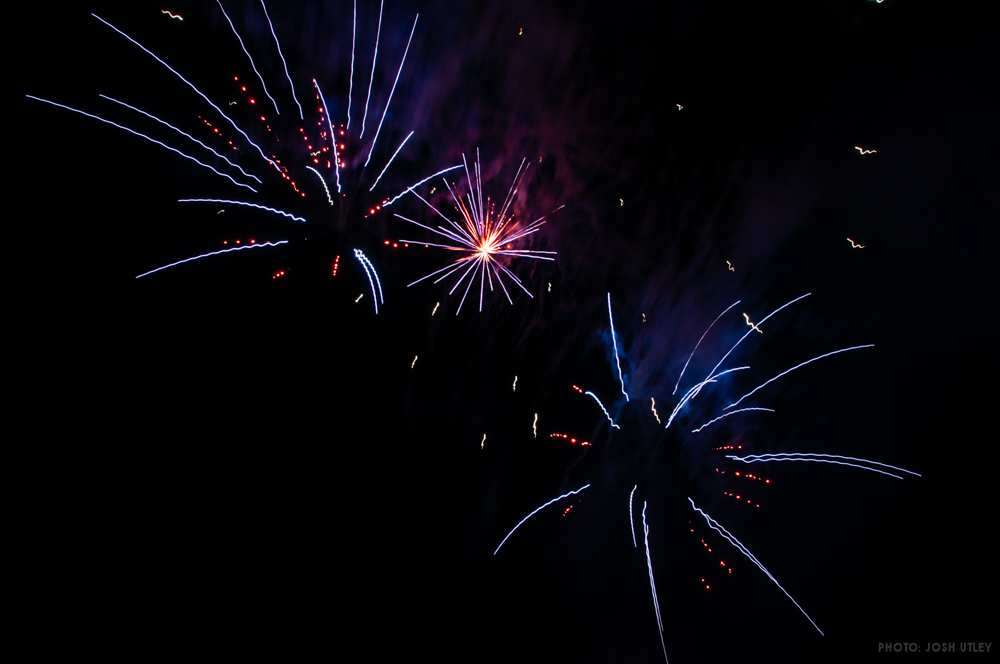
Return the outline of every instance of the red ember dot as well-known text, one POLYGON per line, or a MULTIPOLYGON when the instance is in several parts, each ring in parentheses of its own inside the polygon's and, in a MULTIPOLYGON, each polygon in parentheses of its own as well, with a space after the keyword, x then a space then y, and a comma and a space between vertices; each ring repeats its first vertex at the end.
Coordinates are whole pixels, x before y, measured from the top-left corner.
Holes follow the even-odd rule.
POLYGON ((248 101, 251 105, 255 105, 256 102, 254 98, 250 97, 248 101))

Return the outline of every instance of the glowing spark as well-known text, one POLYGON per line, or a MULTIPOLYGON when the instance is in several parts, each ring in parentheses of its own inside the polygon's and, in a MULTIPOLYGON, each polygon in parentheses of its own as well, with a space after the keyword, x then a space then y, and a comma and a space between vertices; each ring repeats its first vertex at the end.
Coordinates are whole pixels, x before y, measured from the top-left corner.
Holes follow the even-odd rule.
POLYGON ((679 375, 672 394, 675 395, 681 380, 693 356, 706 336, 718 321, 730 310, 739 304, 742 300, 737 300, 719 314, 709 325, 705 330, 695 345, 679 375))
POLYGON ((355 56, 356 30, 357 8, 357 0, 354 0, 353 5, 352 34, 352 46, 350 72, 346 130, 350 130, 352 97, 353 85, 353 80, 355 56))
POLYGON ((860 155, 876 154, 879 151, 875 149, 865 149, 859 146, 854 146, 854 149, 858 151, 860 155))
POLYGON ((233 33, 236 37, 241 48, 247 57, 262 86, 263 90, 274 106, 276 114, 280 115, 280 111, 277 106, 276 102, 267 89, 266 84, 262 76, 258 70, 238 31, 223 7, 221 0, 217 0, 219 7, 227 21, 233 33))
POLYGON ((534 417, 532 427, 533 433, 533 437, 537 439, 537 431, 538 413, 534 413, 534 417))
POLYGON ((307 223, 306 219, 284 211, 251 202, 221 199, 195 198, 189 199, 177 199, 181 203, 209 203, 249 207, 265 211, 288 218, 301 223, 307 223))
POLYGON ((735 270, 733 264, 727 259, 726 261, 727 267, 730 272, 735 272, 735 270))
POLYGON ((364 294, 362 293, 354 300, 355 304, 359 303, 363 297, 364 294))
POLYGON ((328 201, 329 205, 333 206, 334 202, 332 198, 324 177, 320 171, 311 166, 306 165, 306 168, 314 173, 319 179, 322 185, 328 201))
POLYGON ((848 236, 847 240, 850 244, 852 248, 857 249, 863 249, 864 245, 857 243, 850 238, 848 236))
POLYGON ((746 312, 745 312, 742 314, 747 325, 751 330, 756 331, 761 334, 764 332, 755 324, 751 320, 746 312))
POLYGON ((375 180, 369 191, 373 191, 381 178, 389 168, 395 158, 415 131, 411 131, 403 140, 397 148, 375 180))
POLYGON ((715 531, 733 546, 763 572, 792 602, 814 627, 821 636, 825 635, 813 619, 809 616, 793 597, 783 588, 777 580, 750 551, 736 538, 728 532, 725 528, 706 513, 696 506, 690 496, 688 499, 693 509, 703 517, 710 528, 715 531))
POLYGON ((512 391, 516 393, 516 389, 518 377, 516 374, 513 381, 512 391))
POLYGON ((300 120, 304 120, 303 110, 297 96, 292 79, 289 73, 288 67, 282 52, 280 44, 273 25, 269 16, 267 10, 264 0, 260 1, 273 38, 286 75, 286 79, 288 80, 292 94, 300 115, 300 120))
POLYGON ((624 206, 624 202, 622 198, 619 198, 620 203, 620 207, 622 207, 624 206))
POLYGON ((921 474, 899 467, 866 459, 839 455, 811 453, 792 453, 775 453, 740 456, 734 455, 726 455, 727 458, 749 464, 759 462, 782 461, 816 462, 853 467, 889 476, 898 479, 905 479, 901 476, 869 466, 877 466, 894 470, 917 477, 922 477, 921 474), (858 463, 847 463, 853 461, 858 463))
POLYGON ((637 484, 635 484, 629 495, 629 514, 630 528, 632 536, 634 548, 637 548, 637 542, 635 534, 634 526, 633 507, 633 500, 634 494, 637 488, 637 484))
POLYGON ((551 292, 551 282, 547 282, 547 292, 551 292))
POLYGON ((365 124, 370 98, 375 69, 377 60, 378 48, 380 37, 382 17, 384 0, 380 0, 380 6, 377 32, 374 50, 371 73, 362 122, 362 129, 359 138, 363 138, 365 130, 365 124))
POLYGON ((157 272, 164 270, 186 263, 203 259, 209 257, 226 253, 268 247, 272 247, 287 244, 288 240, 280 240, 280 241, 249 244, 239 246, 207 253, 179 260, 172 263, 161 266, 140 274, 135 277, 137 279, 142 278, 157 272))
POLYGON ((552 504, 567 497, 578 494, 590 487, 589 483, 577 489, 566 493, 552 499, 541 505, 524 517, 514 527, 500 542, 492 555, 496 556, 500 549, 513 533, 522 525, 537 513, 552 504))
POLYGON ((692 433, 698 433, 707 427, 714 423, 731 415, 743 412, 775 412, 774 409, 759 407, 749 407, 731 411, 715 418, 709 421, 697 428, 692 430, 692 433))
POLYGON ((646 314, 644 313, 641 314, 642 318, 642 322, 645 323, 647 322, 646 314))
POLYGON ((659 425, 661 422, 660 418, 656 409, 655 397, 651 397, 651 411, 659 425))
POLYGON ((627 403, 629 400, 629 396, 626 391, 618 352, 616 337, 613 321, 610 294, 608 292, 607 298, 609 318, 609 322, 612 335, 612 343, 615 355, 616 363, 621 385, 621 392, 625 397, 627 403))
POLYGON ((678 112, 679 111, 683 110, 683 106, 680 104, 675 104, 677 108, 678 112))
POLYGON ((590 396, 598 405, 609 422, 612 428, 621 429, 621 427, 614 422, 607 410, 596 394, 590 391, 587 391, 583 394, 590 396))
POLYGON ((184 20, 182 15, 178 14, 175 14, 168 10, 164 9, 165 10, 161 10, 161 14, 168 15, 169 18, 182 21, 184 20))
MULTIPOLYGON (((487 435, 485 432, 481 441, 480 448, 482 451, 485 447, 485 444, 487 435)), ((494 554, 495 556, 495 551, 494 554)))
POLYGON ((246 141, 255 148, 268 163, 276 166, 272 160, 268 158, 261 148, 251 140, 248 134, 244 131, 210 99, 193 84, 181 75, 178 71, 174 69, 165 61, 131 37, 98 15, 91 13, 91 16, 103 23, 135 45, 156 60, 187 85, 207 103, 229 122, 234 129, 243 136, 246 141))
POLYGON ((519 27, 517 35, 519 37, 523 36, 524 32, 523 26, 521 27, 519 27))
POLYGON ((408 187, 403 191, 384 204, 383 208, 390 206, 394 202, 408 193, 414 192, 415 189, 433 178, 443 174, 463 167, 460 165, 456 165, 441 170, 408 187))
POLYGON ((436 302, 434 307, 432 311, 432 317, 435 315, 440 305, 440 302, 436 302))
POLYGON ((420 15, 417 13, 401 60, 401 62, 388 97, 383 113, 376 130, 376 133, 372 141, 369 153, 364 164, 366 168, 371 158, 382 126, 390 106, 394 92, 407 56, 411 41, 420 15))
POLYGON ((166 144, 151 137, 127 127, 79 109, 46 99, 30 95, 25 95, 27 98, 71 111, 117 128, 155 144, 183 157, 209 170, 239 186, 250 190, 256 193, 256 189, 251 186, 237 181, 229 175, 218 170, 212 166, 202 162, 196 158, 166 144))
POLYGON ((840 349, 817 356, 792 367, 778 374, 755 388, 724 408, 725 411, 737 405, 742 401, 764 387, 791 372, 819 360, 846 352, 863 349, 873 348, 875 344, 866 344, 840 349))
POLYGON ((260 183, 262 182, 259 178, 247 172, 237 164, 231 161, 225 156, 193 136, 157 117, 141 109, 109 96, 100 93, 98 96, 127 108, 153 120, 162 125, 165 126, 187 138, 200 146, 210 151, 230 165, 239 170, 243 175, 260 183))
POLYGON ((225 211, 225 209, 221 209, 217 211, 216 215, 223 214, 225 211))
POLYGON ((316 79, 314 77, 313 83, 319 96, 323 106, 324 114, 326 116, 331 143, 333 151, 335 172, 336 176, 336 184, 338 193, 341 193, 341 187, 339 173, 339 158, 337 150, 337 144, 336 137, 332 128, 332 122, 324 96, 316 79))
POLYGON ((642 513, 646 559, 651 592, 655 613, 658 625, 660 639, 665 661, 668 662, 663 633, 662 618, 659 606, 650 553, 648 540, 649 528, 646 522, 646 501, 644 501, 642 513))
POLYGON ((414 368, 418 358, 418 355, 415 355, 411 364, 411 370, 414 368))

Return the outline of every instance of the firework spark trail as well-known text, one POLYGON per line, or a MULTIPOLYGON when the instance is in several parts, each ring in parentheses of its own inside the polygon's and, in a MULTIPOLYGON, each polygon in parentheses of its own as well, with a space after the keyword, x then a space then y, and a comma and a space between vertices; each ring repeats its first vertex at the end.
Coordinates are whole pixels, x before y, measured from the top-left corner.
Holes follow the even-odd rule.
POLYGON ((793 371, 819 360, 850 351, 870 348, 874 348, 874 344, 864 344, 840 349, 817 356, 792 367, 778 374, 755 388, 724 408, 724 410, 728 410, 766 386, 793 371))
POLYGON ((377 270, 373 264, 364 253, 359 250, 354 251, 370 270, 371 274, 374 278, 378 289, 378 298, 380 303, 384 304, 383 292, 377 270))
POLYGON ((77 113, 115 127, 160 146, 193 162, 205 168, 230 181, 236 185, 257 193, 256 189, 247 184, 239 182, 230 175, 220 171, 212 166, 201 161, 194 157, 151 137, 125 126, 99 116, 53 101, 31 95, 25 95, 27 98, 77 113))
POLYGON ((412 192, 415 193, 415 188, 438 176, 462 167, 460 164, 443 169, 440 171, 431 175, 408 187, 403 191, 384 204, 383 208, 387 207, 407 194, 412 192))
POLYGON ((314 173, 319 179, 322 185, 328 201, 329 205, 333 206, 334 202, 331 197, 329 189, 327 185, 324 177, 320 171, 313 167, 307 165, 306 168, 314 173))
POLYGON ((878 152, 876 149, 865 149, 859 146, 854 146, 854 149, 858 151, 860 155, 874 154, 878 152))
POLYGON ((691 360, 704 339, 714 326, 726 313, 739 304, 742 300, 738 300, 732 304, 721 312, 709 325, 705 330, 695 345, 681 371, 674 388, 672 395, 675 395, 685 372, 691 360))
POLYGON ((500 542, 493 553, 495 557, 500 549, 509 538, 515 532, 528 520, 537 513, 550 505, 570 496, 575 495, 592 486, 588 483, 579 488, 561 495, 546 502, 535 509, 519 521, 514 527, 500 542))
POLYGON ((145 277, 154 273, 168 269, 184 263, 195 261, 217 255, 238 251, 283 245, 288 243, 287 239, 278 241, 257 243, 239 246, 198 255, 180 260, 161 266, 140 274, 134 278, 139 279, 145 277))
POLYGON ((252 141, 247 133, 242 129, 227 115, 211 99, 164 60, 127 34, 96 14, 91 12, 91 16, 103 23, 148 54, 186 84, 225 119, 251 145, 256 148, 263 159, 277 169, 276 165, 263 151, 257 144, 252 141))
POLYGON ((751 463, 775 461, 790 461, 821 462, 849 466, 884 474, 900 479, 904 479, 903 477, 874 468, 849 463, 845 461, 854 461, 872 466, 892 469, 919 478, 921 474, 907 469, 867 459, 840 455, 816 453, 785 452, 781 453, 756 454, 743 456, 731 455, 726 455, 727 458, 746 463, 751 463))
MULTIPOLYGON (((746 332, 726 353, 710 371, 709 376, 715 372, 735 349, 754 331, 751 329, 746 332)), ((812 294, 808 292, 782 305, 771 312, 761 320, 759 321, 758 325, 765 323, 769 318, 786 308, 811 295, 812 294)))
POLYGON ((709 421, 697 428, 692 430, 692 433, 698 433, 707 427, 714 423, 731 415, 744 412, 775 412, 774 409, 759 407, 748 407, 746 408, 734 410, 717 417, 709 421))
POLYGON ((412 362, 411 363, 411 370, 414 368, 418 358, 418 355, 415 355, 412 362))
POLYGON ((651 397, 651 411, 659 425, 662 424, 660 418, 656 409, 655 397, 651 397))
POLYGON ((306 219, 284 211, 251 202, 222 199, 195 198, 189 199, 178 199, 177 202, 182 203, 208 203, 241 206, 249 207, 265 211, 288 218, 301 223, 307 223, 306 219))
POLYGON ((350 70, 347 115, 347 120, 346 129, 349 130, 351 121, 351 112, 353 85, 353 80, 355 57, 356 33, 357 9, 357 0, 354 0, 353 5, 352 34, 352 46, 350 70))
POLYGON ((815 622, 798 603, 781 585, 777 580, 752 553, 752 552, 722 526, 710 516, 702 510, 696 506, 690 496, 688 499, 693 509, 703 517, 710 528, 718 533, 747 558, 752 562, 783 592, 809 621, 821 636, 825 635, 815 622))
POLYGON ((650 587, 656 617, 659 631, 659 635, 664 656, 665 662, 669 662, 667 655, 663 633, 662 617, 659 606, 648 540, 649 528, 646 519, 646 501, 644 501, 642 513, 642 517, 644 534, 644 541, 650 587))
POLYGON ((538 414, 537 411, 534 415, 533 421, 532 425, 533 437, 537 438, 537 428, 538 418, 538 414))
POLYGON ((363 166, 366 167, 370 161, 378 138, 387 113, 402 70, 419 17, 417 13, 401 60, 401 62, 388 97, 383 113, 376 130, 376 133, 372 141, 369 153, 363 166))
POLYGON ((241 48, 247 57, 262 86, 264 92, 271 101, 275 109, 277 115, 280 115, 280 111, 276 102, 269 92, 262 76, 258 70, 238 31, 223 6, 221 0, 216 0, 223 15, 226 19, 233 33, 236 37, 241 48))
POLYGON ((240 165, 230 160, 225 156, 195 137, 172 125, 158 117, 132 105, 104 94, 99 94, 98 96, 132 110, 165 126, 187 138, 202 147, 208 150, 221 159, 238 170, 245 176, 254 180, 259 183, 263 183, 258 177, 245 171, 240 165))
POLYGON ((438 310, 440 303, 441 302, 436 302, 434 307, 432 311, 432 317, 435 315, 437 310, 438 310))
POLYGON ((612 337, 612 343, 619 377, 621 385, 621 392, 625 397, 627 402, 629 402, 629 396, 625 389, 625 385, 622 372, 617 345, 616 335, 613 320, 610 293, 607 293, 607 300, 609 317, 609 321, 612 337))
POLYGON ((711 383, 715 383, 722 376, 738 371, 745 370, 749 370, 750 366, 741 366, 721 371, 711 376, 689 388, 682 398, 673 409, 664 428, 669 428, 677 415, 684 406, 691 400, 697 397, 703 387, 711 383))
POLYGON ((374 50, 371 73, 362 122, 362 128, 358 139, 363 138, 365 130, 365 125, 376 65, 381 28, 382 17, 384 0, 380 0, 380 5, 377 32, 374 50))
POLYGON ((368 267, 365 261, 362 257, 363 255, 361 251, 357 249, 354 249, 355 256, 361 265, 369 281, 372 294, 373 303, 376 316, 378 313, 378 301, 375 290, 375 285, 368 267))
POLYGON ((761 334, 763 334, 763 330, 749 318, 749 315, 745 312, 743 312, 743 316, 746 324, 751 330, 756 331, 761 334))
POLYGON ((183 21, 184 20, 182 15, 173 13, 168 10, 161 10, 161 14, 165 14, 171 19, 183 21))
POLYGON ((407 136, 403 140, 389 159, 385 166, 376 178, 373 184, 369 190, 370 192, 374 190, 382 176, 383 176, 406 143, 415 132, 411 130, 407 136))
POLYGON ((633 507, 633 502, 634 494, 637 488, 637 484, 635 484, 629 495, 629 517, 630 527, 633 543, 634 548, 637 548, 637 542, 635 534, 634 524, 633 507))
POLYGON ((864 245, 855 242, 855 241, 848 237, 847 240, 850 244, 852 248, 857 249, 865 249, 864 245))
POLYGON ((277 35, 268 13, 264 0, 260 1, 273 38, 275 42, 276 48, 282 63, 286 77, 289 83, 292 94, 300 115, 300 120, 304 120, 304 116, 302 107, 297 97, 292 79, 289 73, 287 63, 283 55, 277 35))
POLYGON ((591 391, 587 391, 583 394, 590 396, 598 405, 608 420, 612 428, 621 429, 621 427, 613 421, 608 411, 598 397, 591 391))
POLYGON ((314 77, 313 83, 323 105, 324 115, 326 116, 331 143, 333 147, 333 153, 336 178, 337 193, 341 193, 341 186, 339 174, 339 158, 337 150, 337 146, 336 137, 332 128, 332 122, 324 96, 316 79, 314 77))

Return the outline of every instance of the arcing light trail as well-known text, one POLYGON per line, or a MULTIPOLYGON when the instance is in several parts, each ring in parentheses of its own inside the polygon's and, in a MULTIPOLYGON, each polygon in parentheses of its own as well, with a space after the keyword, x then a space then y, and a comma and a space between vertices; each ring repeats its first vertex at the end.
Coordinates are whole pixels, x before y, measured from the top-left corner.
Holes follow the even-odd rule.
POLYGON ((208 203, 248 207, 258 209, 288 218, 301 223, 306 223, 306 219, 285 211, 254 203, 245 201, 229 200, 226 199, 192 198, 190 199, 177 199, 181 203, 208 203))
POLYGON ((607 293, 607 298, 609 322, 612 338, 612 344, 614 352, 618 374, 621 385, 621 391, 628 403, 629 400, 629 396, 626 390, 621 367, 616 336, 613 319, 610 294, 611 293, 607 293))
POLYGON ((279 40, 266 8, 264 0, 261 0, 261 5, 275 43, 276 49, 281 60, 286 78, 288 81, 292 95, 299 112, 300 120, 304 120, 303 110, 296 93, 294 85, 288 69, 287 63, 282 52, 279 40))
POLYGON ((333 153, 336 178, 337 193, 341 193, 341 188, 339 166, 340 161, 337 149, 337 140, 333 130, 331 117, 328 110, 326 102, 319 85, 315 78, 312 81, 322 103, 324 114, 326 118, 333 153))
POLYGON ((54 101, 31 95, 25 95, 27 98, 77 113, 115 127, 164 148, 189 160, 211 171, 236 185, 257 193, 254 187, 238 181, 228 174, 220 171, 214 167, 201 161, 196 158, 158 140, 125 126, 99 116, 54 101))
POLYGON ((436 177, 457 169, 462 168, 461 163, 441 170, 411 185, 388 201, 383 204, 383 208, 388 207, 393 203, 409 193, 415 193, 414 190, 418 187, 436 177))
POLYGON ((659 606, 648 540, 649 528, 646 519, 646 510, 647 504, 644 500, 642 512, 645 551, 649 581, 653 604, 657 622, 658 630, 665 661, 669 662, 667 655, 663 633, 663 629, 662 618, 659 606))
POLYGON ((257 68, 251 55, 245 45, 239 33, 229 16, 225 10, 221 0, 217 0, 218 5, 223 15, 228 23, 240 46, 250 63, 253 70, 257 76, 261 84, 265 94, 271 101, 275 109, 277 115, 280 115, 280 111, 276 102, 269 92, 263 77, 257 68))
POLYGON ((346 129, 350 130, 353 84, 355 59, 357 23, 357 0, 353 0, 352 36, 352 43, 349 82, 346 129))
POLYGON ((591 397, 597 404, 609 422, 611 427, 617 429, 621 429, 621 427, 617 424, 614 421, 606 408, 599 398, 591 391, 587 391, 582 394, 584 394, 591 397))
POLYGON ((633 506, 634 494, 637 488, 637 484, 635 484, 629 495, 629 501, 628 505, 629 509, 629 517, 630 529, 634 548, 637 548, 637 544, 634 527, 633 506))
POLYGON ((691 360, 705 338, 718 321, 729 311, 739 304, 742 300, 737 300, 725 309, 710 323, 696 343, 688 357, 679 375, 674 387, 672 394, 676 394, 680 382, 691 360))
POLYGON ((363 167, 367 167, 375 148, 383 123, 388 112, 391 101, 404 65, 405 61, 419 17, 417 13, 402 57, 401 62, 388 97, 383 113, 378 125, 367 157, 363 167))
POLYGON ((359 138, 363 138, 365 130, 365 125, 369 104, 376 65, 378 52, 378 48, 380 37, 384 0, 380 0, 378 24, 373 56, 371 72, 362 121, 362 127, 359 138))
POLYGON ((581 487, 556 497, 539 506, 519 521, 507 534, 500 542, 493 553, 495 557, 504 544, 511 536, 515 532, 527 521, 538 512, 551 505, 567 497, 577 494, 592 486, 588 483, 581 487))
POLYGON ((138 275, 134 278, 139 279, 164 270, 186 263, 199 260, 213 256, 232 252, 278 246, 289 243, 286 239, 280 241, 249 244, 211 252, 194 256, 180 260, 158 267, 138 275))
POLYGON ((385 166, 376 178, 369 191, 373 191, 382 177, 388 169, 398 154, 402 149, 406 143, 415 132, 411 130, 407 136, 403 140, 389 159, 385 166))
POLYGON ((879 469, 886 468, 898 471, 916 477, 923 477, 919 473, 899 467, 884 463, 861 458, 830 454, 789 452, 787 453, 778 453, 758 454, 741 456, 735 455, 726 455, 726 458, 745 463, 792 461, 825 463, 852 467, 889 476, 898 479, 905 479, 901 476, 879 469), (848 463, 852 461, 858 463, 848 463))
POLYGON ((714 423, 731 415, 746 412, 775 412, 774 409, 759 407, 748 407, 746 408, 738 409, 723 414, 709 421, 697 428, 692 430, 692 433, 698 433, 707 427, 714 423))
POLYGON ((791 372, 819 360, 846 352, 863 349, 873 348, 875 344, 864 344, 845 348, 837 350, 817 356, 792 367, 780 373, 751 390, 729 405, 725 406, 724 411, 732 408, 761 389, 791 372))
POLYGON ((757 558, 753 554, 750 550, 709 515, 695 505, 693 501, 689 496, 688 500, 692 508, 704 518, 707 525, 721 536, 763 572, 791 601, 813 626, 822 637, 823 632, 816 623, 757 558))
POLYGON ((332 198, 328 187, 325 178, 320 171, 312 166, 308 165, 305 167, 312 172, 317 176, 321 183, 323 188, 329 205, 333 207, 334 203, 332 198))

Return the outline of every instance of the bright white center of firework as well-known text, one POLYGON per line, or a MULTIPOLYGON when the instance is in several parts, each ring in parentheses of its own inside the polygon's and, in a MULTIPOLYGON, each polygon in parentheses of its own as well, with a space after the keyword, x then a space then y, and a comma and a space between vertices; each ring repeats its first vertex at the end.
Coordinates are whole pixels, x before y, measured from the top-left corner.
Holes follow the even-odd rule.
POLYGON ((482 258, 487 258, 497 252, 499 248, 494 240, 490 239, 485 239, 480 242, 477 253, 482 258))

